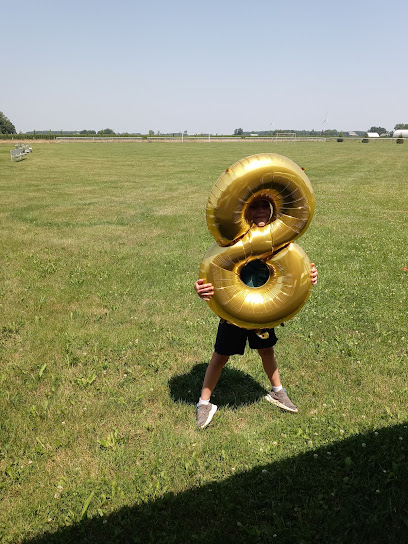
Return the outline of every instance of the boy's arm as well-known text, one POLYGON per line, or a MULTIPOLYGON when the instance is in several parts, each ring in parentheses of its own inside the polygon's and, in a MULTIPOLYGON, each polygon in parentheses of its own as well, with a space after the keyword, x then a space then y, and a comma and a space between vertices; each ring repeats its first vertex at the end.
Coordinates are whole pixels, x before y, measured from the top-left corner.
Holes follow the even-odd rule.
MULTIPOLYGON (((210 283, 205 283, 203 279, 198 279, 194 284, 194 288, 197 294, 202 300, 209 301, 214 294, 214 286, 210 283)), ((317 285, 318 276, 318 272, 315 266, 315 263, 311 263, 310 279, 313 286, 317 285)))
POLYGON ((205 283, 203 279, 199 279, 194 283, 194 288, 197 294, 202 300, 209 301, 213 295, 214 293, 214 289, 212 284, 210 283, 205 283))

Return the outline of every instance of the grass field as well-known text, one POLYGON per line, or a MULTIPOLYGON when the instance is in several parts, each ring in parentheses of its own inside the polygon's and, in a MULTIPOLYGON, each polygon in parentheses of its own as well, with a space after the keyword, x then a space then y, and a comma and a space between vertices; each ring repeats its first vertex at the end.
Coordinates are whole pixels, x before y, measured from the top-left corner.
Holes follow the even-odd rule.
POLYGON ((90 143, 68 144, 32 144, 33 153, 19 163, 10 163, 9 146, 0 145, 0 386, 0 541, 9 544, 91 543, 276 542, 305 543, 408 542, 407 317, 408 255, 408 146, 392 142, 267 143, 241 143, 172 144, 90 143), (224 169, 240 158, 259 152, 277 152, 304 166, 316 193, 316 214, 308 230, 299 242, 319 268, 319 283, 303 310, 278 333, 276 353, 284 384, 300 412, 296 415, 283 413, 262 399, 269 386, 256 352, 231 359, 213 396, 220 409, 210 427, 201 433, 195 429, 195 405, 215 337, 217 319, 192 291, 202 255, 213 242, 205 225, 205 205, 211 187, 224 169))

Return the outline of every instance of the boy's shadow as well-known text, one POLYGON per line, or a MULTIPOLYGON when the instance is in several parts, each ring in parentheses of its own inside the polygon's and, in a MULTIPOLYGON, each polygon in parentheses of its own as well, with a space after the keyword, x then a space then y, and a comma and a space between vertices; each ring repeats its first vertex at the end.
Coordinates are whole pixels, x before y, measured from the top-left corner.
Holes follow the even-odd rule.
MULTIPOLYGON (((211 398, 219 406, 224 406, 228 405, 231 409, 256 402, 268 392, 249 375, 242 371, 227 366, 223 369, 221 377, 211 398)), ((170 396, 176 402, 181 402, 191 404, 196 404, 199 397, 208 363, 199 363, 193 367, 189 373, 172 377, 169 381, 170 396)))

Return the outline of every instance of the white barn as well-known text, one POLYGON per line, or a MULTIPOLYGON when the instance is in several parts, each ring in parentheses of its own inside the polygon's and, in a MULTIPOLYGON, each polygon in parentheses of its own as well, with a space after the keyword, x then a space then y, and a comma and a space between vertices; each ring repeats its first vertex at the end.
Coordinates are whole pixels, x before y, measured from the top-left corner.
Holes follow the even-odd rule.
POLYGON ((394 131, 393 135, 394 139, 396 137, 408 138, 408 129, 399 129, 395 131, 394 131))
POLYGON ((379 134, 376 132, 368 132, 367 135, 370 138, 379 138, 379 134))

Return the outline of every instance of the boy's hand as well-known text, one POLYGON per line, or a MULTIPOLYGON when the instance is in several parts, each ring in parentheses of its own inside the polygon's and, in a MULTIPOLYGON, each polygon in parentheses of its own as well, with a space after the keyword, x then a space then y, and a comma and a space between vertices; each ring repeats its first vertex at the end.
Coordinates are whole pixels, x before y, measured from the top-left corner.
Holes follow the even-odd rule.
POLYGON ((204 283, 204 279, 199 279, 194 283, 194 288, 197 294, 201 299, 205 301, 209 301, 214 294, 214 289, 212 284, 210 283, 204 283))
POLYGON ((315 266, 315 263, 311 263, 310 279, 313 286, 317 285, 318 276, 318 272, 315 266))

